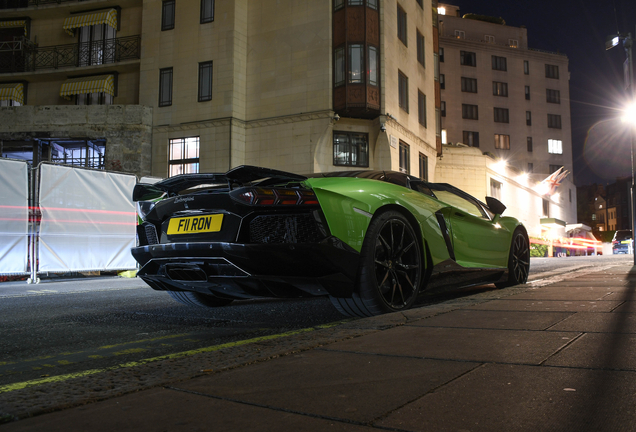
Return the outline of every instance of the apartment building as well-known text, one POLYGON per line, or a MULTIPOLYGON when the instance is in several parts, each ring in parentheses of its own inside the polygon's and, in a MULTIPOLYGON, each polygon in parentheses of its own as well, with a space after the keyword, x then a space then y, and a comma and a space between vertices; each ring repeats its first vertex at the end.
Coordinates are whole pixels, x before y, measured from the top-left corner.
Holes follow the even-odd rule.
POLYGON ((394 169, 432 180, 436 158, 441 152, 439 84, 437 80, 437 3, 430 0, 334 0, 330 2, 279 0, 188 1, 164 0, 6 0, 0 3, 0 148, 3 156, 72 163, 160 177, 189 172, 222 172, 244 163, 304 173, 357 169, 394 169))
POLYGON ((462 17, 457 7, 439 3, 441 108, 442 118, 442 139, 444 143, 462 143, 479 149, 507 162, 521 172, 538 175, 532 177, 540 179, 562 167, 572 172, 572 144, 570 120, 568 59, 565 55, 530 48, 526 28, 508 26, 499 19, 474 15, 462 17))

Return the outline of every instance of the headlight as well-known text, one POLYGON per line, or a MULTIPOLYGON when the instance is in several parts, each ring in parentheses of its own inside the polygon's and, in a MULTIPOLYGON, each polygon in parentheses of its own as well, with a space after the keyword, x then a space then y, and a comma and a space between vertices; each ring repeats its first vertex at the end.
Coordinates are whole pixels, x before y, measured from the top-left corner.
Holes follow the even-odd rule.
POLYGON ((156 203, 152 201, 140 201, 136 203, 137 205, 137 213, 140 219, 145 220, 145 219, 147 215, 154 207, 156 203))

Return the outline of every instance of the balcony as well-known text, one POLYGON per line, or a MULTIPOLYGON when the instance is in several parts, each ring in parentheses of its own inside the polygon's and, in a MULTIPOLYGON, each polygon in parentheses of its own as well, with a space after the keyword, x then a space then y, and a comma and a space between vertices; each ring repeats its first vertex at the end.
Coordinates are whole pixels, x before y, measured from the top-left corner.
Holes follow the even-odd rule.
POLYGON ((13 9, 33 7, 41 6, 45 5, 58 4, 70 2, 77 2, 82 0, 0 0, 0 10, 7 9, 13 9))
POLYGON ((17 38, 12 41, 0 42, 0 74, 9 73, 32 72, 45 69, 56 69, 64 67, 80 67, 115 63, 127 60, 140 59, 140 49, 141 35, 132 36, 80 43, 40 47, 25 38, 17 38))

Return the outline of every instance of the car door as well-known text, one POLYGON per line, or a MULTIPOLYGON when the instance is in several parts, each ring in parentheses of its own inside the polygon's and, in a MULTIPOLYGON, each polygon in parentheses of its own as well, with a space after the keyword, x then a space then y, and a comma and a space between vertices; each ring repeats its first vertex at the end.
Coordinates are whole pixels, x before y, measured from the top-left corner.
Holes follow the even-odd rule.
POLYGON ((453 206, 445 212, 450 222, 451 235, 456 262, 465 267, 507 267, 511 234, 507 228, 495 222, 479 203, 478 201, 466 194, 460 194, 450 188, 446 190, 434 190, 435 195, 438 199, 453 206))

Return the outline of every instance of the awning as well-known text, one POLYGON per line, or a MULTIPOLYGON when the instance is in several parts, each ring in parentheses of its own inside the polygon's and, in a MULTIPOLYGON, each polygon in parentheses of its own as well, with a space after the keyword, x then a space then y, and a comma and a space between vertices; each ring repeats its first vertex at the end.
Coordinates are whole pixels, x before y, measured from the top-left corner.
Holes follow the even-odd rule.
POLYGON ((556 218, 540 218, 540 225, 545 227, 554 228, 562 228, 566 226, 566 222, 558 219, 556 218))
POLYGON ((24 103, 24 87, 22 83, 9 83, 7 84, 0 84, 0 100, 12 100, 21 104, 22 106, 24 103))
POLYGON ((25 20, 15 20, 11 21, 0 21, 0 28, 18 28, 23 27, 24 29, 24 35, 27 36, 27 25, 25 20))
POLYGON ((109 10, 97 11, 84 14, 71 16, 65 19, 63 27, 67 34, 72 35, 75 28, 101 24, 106 24, 113 28, 117 29, 117 13, 116 9, 111 9, 109 10))
POLYGON ((60 96, 70 100, 72 95, 92 93, 99 93, 103 92, 114 96, 115 93, 114 88, 114 75, 102 75, 100 76, 85 77, 70 79, 63 83, 60 90, 60 96))

